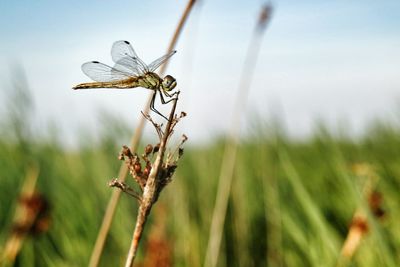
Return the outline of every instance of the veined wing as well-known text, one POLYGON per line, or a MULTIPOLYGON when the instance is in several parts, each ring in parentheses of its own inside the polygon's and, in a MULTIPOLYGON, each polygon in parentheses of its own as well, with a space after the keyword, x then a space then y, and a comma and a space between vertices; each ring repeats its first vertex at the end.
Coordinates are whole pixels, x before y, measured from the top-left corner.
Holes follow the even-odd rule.
POLYGON ((138 58, 137 54, 136 53, 129 42, 124 40, 120 40, 113 43, 111 51, 112 58, 114 62, 118 62, 121 59, 128 56, 128 57, 137 58, 138 58))
POLYGON ((121 68, 126 68, 132 70, 136 70, 140 72, 141 73, 136 73, 139 75, 143 74, 149 71, 149 70, 146 64, 139 58, 129 42, 124 40, 120 40, 122 41, 116 41, 113 45, 111 51, 111 55, 113 60, 116 64, 115 68, 119 69, 120 67, 116 65, 119 65, 123 67, 121 68))
POLYGON ((173 55, 176 53, 176 50, 174 50, 163 56, 155 60, 151 63, 148 66, 149 71, 153 72, 161 65, 173 55))
POLYGON ((139 76, 143 74, 143 70, 140 66, 132 57, 126 56, 117 61, 113 68, 114 68, 122 72, 130 74, 135 76, 139 76))
POLYGON ((101 63, 97 61, 93 61, 85 63, 84 63, 81 68, 84 73, 90 78, 95 81, 100 82, 110 82, 124 80, 135 76, 128 73, 115 68, 113 68, 105 64, 101 63))

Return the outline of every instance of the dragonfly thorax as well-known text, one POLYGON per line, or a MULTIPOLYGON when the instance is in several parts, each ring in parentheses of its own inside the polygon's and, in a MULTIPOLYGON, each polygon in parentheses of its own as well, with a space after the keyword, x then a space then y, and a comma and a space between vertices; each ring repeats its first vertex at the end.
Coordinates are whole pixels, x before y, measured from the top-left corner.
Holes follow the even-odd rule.
POLYGON ((158 89, 160 86, 162 82, 162 80, 156 73, 152 72, 148 72, 142 76, 139 76, 137 82, 138 83, 137 86, 146 88, 151 89, 158 89))
POLYGON ((177 84, 175 78, 169 75, 165 76, 164 79, 160 79, 162 78, 157 74, 153 72, 148 72, 141 76, 137 77, 132 87, 140 87, 147 88, 152 90, 156 90, 158 89, 163 91, 166 92, 173 90, 176 86, 177 84))

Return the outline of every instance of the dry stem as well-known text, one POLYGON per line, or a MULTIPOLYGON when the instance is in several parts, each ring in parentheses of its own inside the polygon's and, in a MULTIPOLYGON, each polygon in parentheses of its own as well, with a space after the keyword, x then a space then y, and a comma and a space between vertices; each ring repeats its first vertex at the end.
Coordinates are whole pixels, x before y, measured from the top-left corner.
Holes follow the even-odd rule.
POLYGON ((205 267, 215 267, 217 263, 225 218, 234 171, 239 133, 240 118, 241 112, 245 109, 251 81, 255 66, 261 42, 261 38, 266 26, 270 20, 272 13, 272 5, 265 5, 262 9, 261 13, 257 21, 253 37, 249 45, 239 86, 240 93, 238 93, 235 105, 231 128, 225 147, 224 155, 220 174, 215 206, 213 212, 207 249, 204 264, 205 267))
POLYGON ((0 266, 13 266, 16 258, 19 253, 22 246, 27 237, 34 233, 39 233, 47 230, 49 222, 48 213, 48 204, 44 197, 36 191, 36 183, 38 178, 39 172, 38 166, 34 165, 28 171, 22 188, 19 197, 19 202, 16 208, 12 226, 11 233, 4 246, 4 250, 0 255, 0 266))
POLYGON ((362 197, 368 200, 368 207, 362 206, 357 209, 354 214, 345 240, 342 246, 338 261, 336 266, 346 266, 351 260, 353 256, 359 248, 363 240, 370 230, 371 224, 370 218, 368 218, 368 213, 369 213, 378 219, 383 219, 384 212, 381 206, 382 204, 382 197, 379 192, 375 189, 380 178, 375 172, 375 171, 371 165, 365 163, 363 164, 357 164, 352 167, 356 175, 360 177, 365 177, 366 179, 362 192, 362 197), (369 211, 365 210, 369 208, 369 211))
MULTIPOLYGON (((106 238, 108 233, 115 213, 116 207, 120 197, 121 191, 117 190, 114 190, 111 196, 106 209, 92 253, 89 264, 89 267, 97 267, 99 263, 100 259, 104 246, 106 238)), ((182 31, 184 25, 196 1, 194 0, 189 0, 187 5, 180 19, 177 27, 174 33, 173 37, 167 50, 168 53, 173 50, 182 31)), ((133 151, 136 151, 139 142, 144 128, 145 123, 145 119, 141 117, 135 132, 131 140, 131 147, 133 151)), ((118 177, 121 182, 125 181, 126 177, 128 173, 128 170, 125 164, 122 164, 120 168, 118 177)), ((144 112, 148 114, 150 104, 152 97, 151 93, 144 108, 144 112)), ((168 64, 168 61, 162 65, 159 72, 161 76, 165 73, 166 68, 168 64)))
POLYGON ((160 185, 160 179, 158 179, 162 165, 168 139, 172 132, 173 127, 175 124, 175 120, 174 118, 178 95, 173 102, 173 104, 170 115, 162 137, 159 150, 157 156, 145 185, 143 192, 142 199, 139 206, 136 224, 126 262, 125 267, 132 267, 137 251, 140 240, 143 232, 144 226, 153 204, 157 201, 160 185))

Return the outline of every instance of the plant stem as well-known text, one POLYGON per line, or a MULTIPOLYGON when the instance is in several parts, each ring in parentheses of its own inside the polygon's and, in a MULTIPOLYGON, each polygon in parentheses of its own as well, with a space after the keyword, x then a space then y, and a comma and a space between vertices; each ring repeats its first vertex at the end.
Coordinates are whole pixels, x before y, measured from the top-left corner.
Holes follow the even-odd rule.
POLYGON ((134 262, 139 244, 147 218, 149 214, 153 204, 154 204, 158 196, 159 181, 157 179, 160 170, 162 165, 168 139, 170 135, 171 131, 172 122, 174 118, 175 112, 178 96, 174 99, 172 108, 169 117, 169 119, 164 131, 163 137, 161 141, 159 151, 156 159, 152 168, 145 186, 143 192, 142 200, 139 207, 138 212, 137 219, 131 243, 126 262, 125 267, 132 267, 134 262))
POLYGON ((228 204, 235 167, 241 117, 241 115, 246 106, 250 87, 261 43, 261 38, 270 19, 272 14, 272 5, 265 5, 259 17, 250 43, 247 52, 239 86, 233 114, 231 128, 227 138, 219 179, 217 195, 212 217, 209 236, 204 264, 205 267, 215 267, 217 264, 224 225, 228 204))
MULTIPOLYGON (((92 253, 89 264, 89 267, 97 267, 99 263, 100 259, 104 246, 107 235, 110 229, 111 225, 119 199, 121 194, 121 190, 114 190, 109 200, 95 244, 92 253)), ((194 0, 189 0, 176 29, 167 51, 169 52, 173 50, 176 45, 179 36, 182 31, 184 25, 196 1, 194 0)), ((132 151, 136 151, 138 145, 141 138, 145 123, 145 119, 141 116, 138 125, 134 134, 131 140, 131 146, 132 151)), ((124 182, 128 173, 128 169, 123 162, 120 168, 118 177, 119 181, 124 182)), ((151 93, 143 110, 146 115, 149 111, 149 108, 152 97, 152 93, 151 93)), ((159 72, 161 76, 165 73, 166 68, 169 61, 168 61, 162 65, 159 72)))
MULTIPOLYGON (((39 166, 34 165, 29 168, 24 181, 19 197, 20 200, 18 204, 15 209, 15 213, 13 221, 13 225, 24 225, 24 229, 30 229, 34 224, 39 211, 28 207, 21 202, 21 199, 25 199, 32 198, 35 194, 37 181, 39 174, 39 166)), ((10 266, 14 266, 17 257, 26 239, 29 235, 29 231, 21 232, 17 232, 13 231, 10 236, 5 243, 3 252, 0 255, 0 265, 5 267, 10 266)))

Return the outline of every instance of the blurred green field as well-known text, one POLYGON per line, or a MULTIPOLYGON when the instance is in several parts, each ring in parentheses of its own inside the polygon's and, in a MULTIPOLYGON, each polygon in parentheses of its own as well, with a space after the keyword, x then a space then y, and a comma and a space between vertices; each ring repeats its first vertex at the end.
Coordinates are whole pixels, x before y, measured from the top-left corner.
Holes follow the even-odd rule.
MULTIPOLYGON (((399 205, 400 175, 400 127, 377 122, 361 137, 354 139, 341 135, 333 135, 321 126, 312 137, 301 141, 288 138, 283 130, 275 124, 258 122, 253 134, 242 140, 239 149, 224 231, 219 266, 397 266, 400 261, 400 209, 399 205), (376 188, 383 196, 384 217, 378 220, 369 214, 369 231, 350 262, 338 263, 339 254, 355 210, 368 204, 361 193, 369 175, 355 175, 354 164, 366 164, 375 170, 377 181, 376 188)), ((110 117, 97 139, 82 133, 81 145, 76 149, 67 149, 57 137, 57 131, 48 131, 47 137, 32 138, 29 123, 29 99, 20 96, 18 101, 25 101, 1 120, 0 153, 0 228, 0 252, 11 231, 13 216, 22 184, 27 172, 33 164, 39 167, 38 189, 45 195, 51 206, 51 224, 48 232, 31 237, 25 242, 14 266, 84 266, 88 264, 91 252, 108 199, 113 189, 106 185, 112 177, 116 177, 121 163, 117 158, 121 146, 129 142, 129 126, 124 125, 110 117)), ((213 142, 205 146, 196 146, 188 142, 173 181, 164 190, 152 211, 139 252, 137 266, 151 266, 151 259, 163 254, 165 266, 203 266, 225 140, 217 137, 213 142)), ((123 195, 99 266, 123 266, 135 223, 137 204, 133 198, 123 195)), ((133 179, 129 179, 129 184, 134 185, 133 179)))

